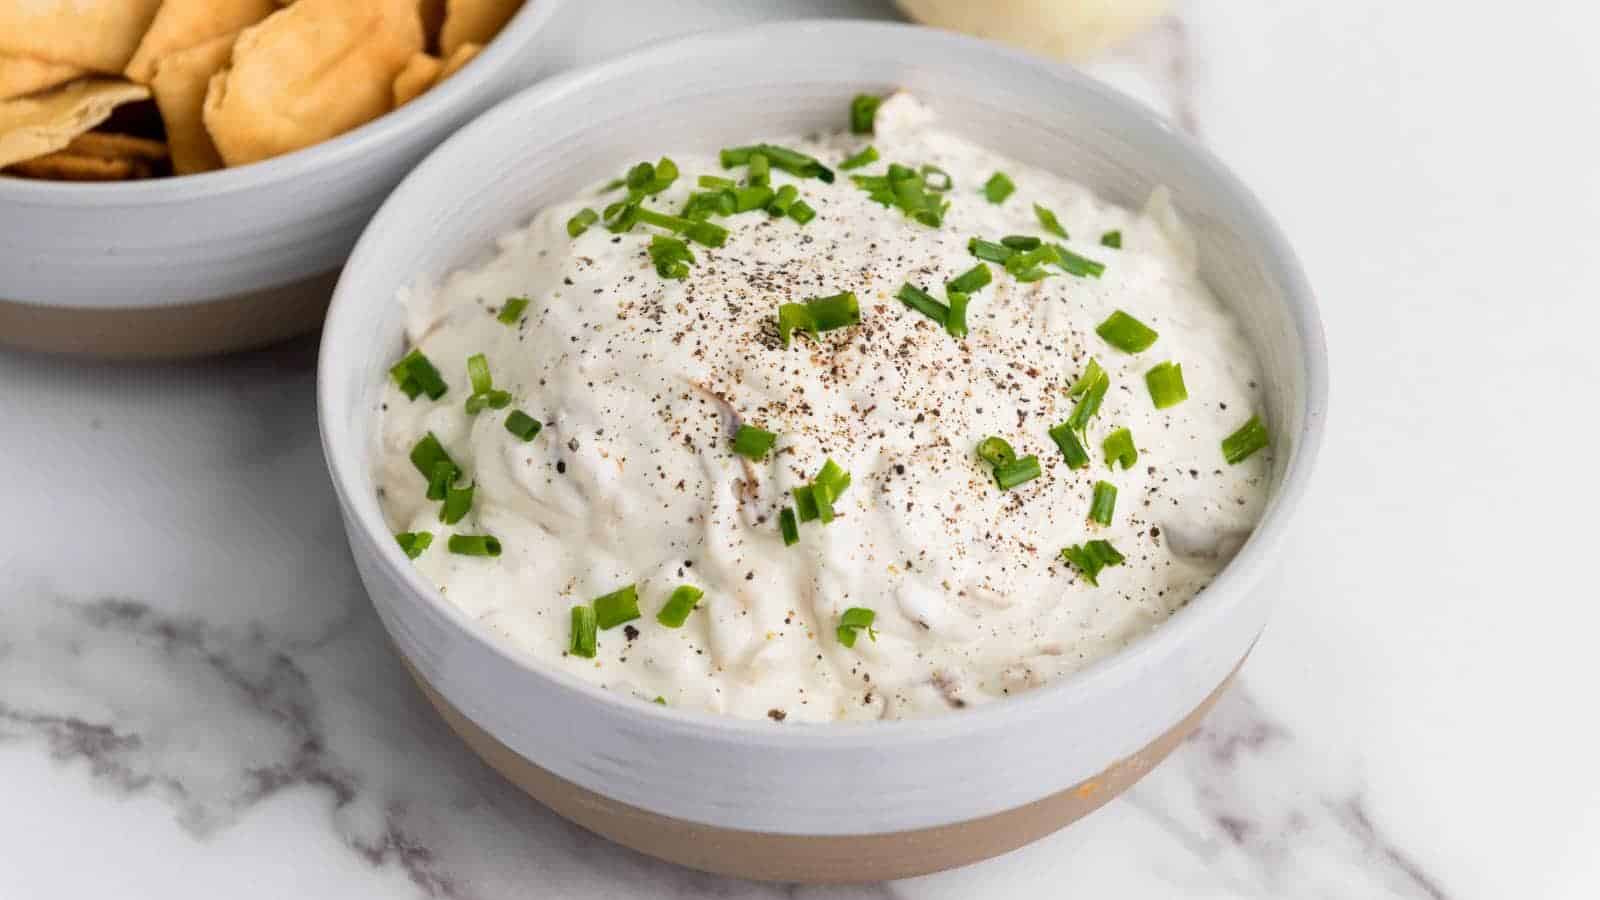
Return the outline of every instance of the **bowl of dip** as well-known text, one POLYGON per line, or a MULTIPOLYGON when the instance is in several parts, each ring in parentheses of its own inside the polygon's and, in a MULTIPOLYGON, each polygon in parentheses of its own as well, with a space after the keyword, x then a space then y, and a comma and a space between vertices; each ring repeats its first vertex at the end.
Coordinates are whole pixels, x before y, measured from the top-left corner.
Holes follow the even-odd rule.
POLYGON ((191 175, 105 183, 40 181, 0 175, 0 344, 40 351, 141 359, 184 357, 260 346, 315 329, 322 321, 337 272, 366 221, 395 184, 432 148, 468 119, 555 68, 546 41, 561 0, 528 0, 469 63, 420 97, 334 138, 259 162, 191 175))
POLYGON ((323 334, 318 394, 324 446, 360 574, 400 653, 439 712, 493 767, 559 813, 628 847, 703 870, 769 880, 854 881, 921 874, 1001 854, 1072 822, 1127 788, 1193 729, 1247 655, 1276 599, 1254 588, 1294 513, 1321 439, 1326 357, 1314 300, 1289 245, 1249 191, 1210 154, 1130 100, 1067 68, 968 38, 903 25, 801 22, 695 36, 540 84, 495 108, 442 146, 403 183, 367 227, 341 277, 323 334))

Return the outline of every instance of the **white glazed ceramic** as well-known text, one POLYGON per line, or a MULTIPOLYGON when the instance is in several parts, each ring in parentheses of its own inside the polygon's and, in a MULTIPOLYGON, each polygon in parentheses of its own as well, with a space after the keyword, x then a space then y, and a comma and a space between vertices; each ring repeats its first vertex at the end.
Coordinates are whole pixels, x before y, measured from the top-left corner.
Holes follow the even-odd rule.
MULTIPOLYGON (((525 761, 589 798, 588 811, 613 806, 662 828, 710 826, 694 834, 821 837, 921 834, 1006 813, 1083 786, 1176 728, 1221 685, 1260 633, 1275 598, 1253 590, 1295 511, 1320 440, 1326 388, 1323 336, 1312 296, 1288 244, 1250 193, 1210 154, 1130 100, 1072 70, 971 39, 909 26, 808 21, 709 34, 659 46, 530 88, 463 129, 413 172, 373 219, 342 274, 324 331, 319 379, 320 416, 326 453, 360 574, 397 646, 463 733, 481 731, 473 744, 537 795, 542 792, 511 771, 525 761), (905 87, 936 107, 946 125, 1000 151, 1093 185, 1108 199, 1137 207, 1157 185, 1168 185, 1198 240, 1204 276, 1243 321, 1266 374, 1265 410, 1275 450, 1271 500, 1258 530, 1204 594, 1146 638, 1069 678, 1013 699, 930 720, 815 726, 745 721, 639 703, 534 664, 441 598, 400 553, 380 514, 370 466, 379 394, 388 367, 402 351, 402 317, 396 291, 484 258, 494 239, 545 206, 640 159, 841 124, 853 93, 905 87)), ((628 839, 626 828, 592 824, 580 803, 557 810, 635 845, 710 869, 792 877, 797 870, 687 856, 628 839)))
POLYGON ((286 335, 274 310, 302 322, 300 332, 316 326, 332 280, 369 217, 404 174, 464 121, 552 70, 544 38, 561 0, 530 0, 475 60, 440 86, 394 112, 323 144, 253 165, 190 176, 113 184, 61 183, 0 177, 0 343, 121 355, 169 355, 225 349, 286 335), (182 333, 186 321, 219 317, 225 321, 198 321, 192 341, 182 333))

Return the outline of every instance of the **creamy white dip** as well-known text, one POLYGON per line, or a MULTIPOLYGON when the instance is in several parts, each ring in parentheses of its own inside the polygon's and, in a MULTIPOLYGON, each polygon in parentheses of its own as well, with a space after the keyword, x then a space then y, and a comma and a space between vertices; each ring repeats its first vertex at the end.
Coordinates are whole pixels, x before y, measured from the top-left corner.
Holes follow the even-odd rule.
MULTIPOLYGON (((408 297, 411 341, 443 372, 450 392, 437 402, 387 389, 376 472, 384 511, 395 532, 429 531, 435 538, 414 564, 450 601, 541 663, 647 702, 783 721, 900 718, 941 713, 1037 687, 1113 652, 1159 625, 1205 586, 1261 515, 1270 450, 1228 466, 1218 443, 1259 409, 1259 367, 1239 328, 1197 277, 1192 245, 1161 196, 1142 214, 1099 201, 1086 187, 985 150, 938 128, 917 100, 898 94, 879 109, 875 134, 775 140, 833 165, 871 142, 882 160, 827 184, 773 170, 773 187, 792 183, 818 214, 806 226, 759 211, 712 219, 732 232, 721 249, 690 245, 697 261, 683 281, 660 278, 646 253, 654 226, 615 236, 599 224, 573 240, 565 225, 576 212, 618 199, 595 188, 500 239, 495 258, 408 297), (944 300, 943 283, 975 265, 968 238, 1045 234, 1032 204, 1051 208, 1070 235, 1064 246, 1106 264, 1103 278, 1056 276, 1023 284, 992 263, 993 282, 972 296, 966 339, 958 340, 894 298, 907 280, 944 300), (940 167, 954 181, 942 227, 929 228, 872 201, 847 176, 883 173, 889 161, 940 167), (407 453, 430 430, 477 486, 471 513, 447 527, 407 453), (1087 434, 1092 465, 1071 470, 1048 434, 1075 406, 1066 391, 1095 357, 1112 384, 1087 434), (772 338, 777 305, 844 291, 859 296, 862 323, 782 346, 772 338), (854 477, 831 524, 802 523, 798 545, 784 546, 777 516, 830 457, 854 477), (570 608, 636 583, 643 617, 600 634, 594 659, 569 654, 570 608), (496 385, 545 428, 525 443, 503 427, 509 408, 466 415, 468 355, 485 354, 496 385), (974 448, 990 434, 1041 460, 1042 477, 1003 492, 974 448), (1119 308, 1160 332, 1153 347, 1134 355, 1112 348, 1094 328, 1119 308), (1091 584, 1059 555, 1062 547, 1105 538, 1127 558, 1091 584), (1189 400, 1156 410, 1144 374, 1166 359, 1181 363, 1189 400), (739 421, 777 433, 776 450, 760 463, 733 454, 729 439, 739 421), (699 586, 705 597, 681 629, 658 625, 654 615, 679 584, 699 586), (1108 469, 1099 442, 1116 427, 1130 428, 1140 453, 1132 469, 1108 469), (875 641, 863 631, 850 649, 835 637, 840 615, 851 606, 875 610, 875 641), (498 559, 450 553, 450 533, 495 535, 504 548, 498 559), (1087 520, 1094 483, 1105 479, 1120 490, 1110 527, 1087 520), (1009 174, 1017 190, 1001 204, 989 203, 981 188, 996 170, 1009 174), (519 325, 503 325, 495 315, 509 296, 532 299, 519 325), (1102 234, 1121 231, 1121 249, 1100 246, 1102 234)), ((676 214, 702 174, 743 179, 744 169, 723 170, 714 156, 672 153, 683 175, 645 206, 676 214)))

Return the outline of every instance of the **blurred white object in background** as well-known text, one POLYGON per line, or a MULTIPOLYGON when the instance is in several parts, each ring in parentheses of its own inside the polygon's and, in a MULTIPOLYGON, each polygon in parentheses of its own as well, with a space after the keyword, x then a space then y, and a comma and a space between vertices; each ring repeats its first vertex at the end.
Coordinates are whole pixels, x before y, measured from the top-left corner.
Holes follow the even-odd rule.
POLYGON ((984 3, 967 0, 895 0, 905 13, 921 23, 998 41, 1057 58, 1080 60, 1124 40, 1167 12, 1169 0, 990 0, 984 3))

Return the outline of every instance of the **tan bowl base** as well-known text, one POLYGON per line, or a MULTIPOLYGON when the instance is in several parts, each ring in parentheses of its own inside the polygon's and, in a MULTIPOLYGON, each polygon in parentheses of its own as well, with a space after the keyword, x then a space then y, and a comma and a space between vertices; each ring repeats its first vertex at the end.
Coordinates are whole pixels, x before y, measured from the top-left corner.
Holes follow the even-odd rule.
POLYGON ((158 360, 186 358, 261 347, 315 330, 322 324, 338 272, 330 272, 280 287, 199 303, 131 309, 63 308, 0 299, 0 344, 33 351, 127 360, 158 360))
POLYGON ((1033 842, 1081 818, 1123 792, 1168 755, 1197 726, 1232 680, 1232 672, 1197 708, 1142 749, 1075 786, 1021 807, 957 824, 897 833, 842 836, 802 836, 729 830, 667 817, 617 802, 580 787, 529 762, 466 718, 412 669, 413 678, 453 730, 480 756, 503 776, 566 819, 636 851, 702 871, 748 879, 814 883, 858 883, 922 875, 991 858, 1033 842))

